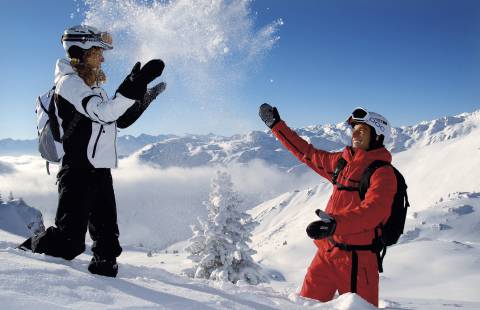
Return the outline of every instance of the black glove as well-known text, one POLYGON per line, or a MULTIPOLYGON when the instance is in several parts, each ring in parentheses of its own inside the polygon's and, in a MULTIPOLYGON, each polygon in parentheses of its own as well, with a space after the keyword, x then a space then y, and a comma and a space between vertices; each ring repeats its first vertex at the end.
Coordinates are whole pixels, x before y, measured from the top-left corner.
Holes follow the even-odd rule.
POLYGON ((151 88, 148 88, 143 98, 140 102, 140 103, 145 109, 149 106, 152 101, 156 99, 156 97, 166 89, 167 84, 165 82, 161 82, 151 88))
POLYGON ((148 62, 141 68, 139 72, 135 74, 134 79, 137 83, 141 84, 146 86, 147 85, 162 74, 165 65, 163 61, 159 59, 153 59, 148 62))
POLYGON ((130 99, 138 100, 142 100, 147 90, 147 85, 156 78, 161 75, 165 66, 162 60, 156 59, 150 61, 146 64, 140 69, 140 62, 137 62, 134 66, 131 72, 120 85, 117 90, 117 92, 126 97, 130 99))
POLYGON ((122 115, 117 119, 117 127, 123 129, 128 127, 132 125, 142 114, 148 107, 153 100, 162 92, 166 89, 166 82, 162 82, 148 89, 144 96, 142 100, 136 102, 122 115))
POLYGON ((277 108, 270 105, 266 103, 263 103, 259 108, 259 115, 260 117, 265 123, 269 128, 272 128, 281 120, 277 108))
POLYGON ((336 227, 336 223, 335 219, 326 213, 322 211, 317 209, 315 213, 319 216, 321 220, 313 222, 308 225, 306 229, 307 235, 312 239, 323 239, 332 236, 334 232, 336 227))

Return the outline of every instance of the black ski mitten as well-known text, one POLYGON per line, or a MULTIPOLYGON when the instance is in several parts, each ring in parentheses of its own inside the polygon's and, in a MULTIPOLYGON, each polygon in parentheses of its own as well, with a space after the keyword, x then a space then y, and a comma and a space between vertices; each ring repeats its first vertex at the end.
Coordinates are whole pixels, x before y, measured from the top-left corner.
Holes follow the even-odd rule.
POLYGON ((335 219, 326 213, 322 211, 317 209, 316 212, 317 216, 322 220, 312 222, 307 226, 306 231, 308 236, 312 239, 323 239, 329 237, 333 235, 336 228, 336 223, 335 219))
POLYGON ((131 99, 135 99, 133 97, 139 96, 135 93, 138 92, 134 89, 136 85, 134 85, 133 81, 133 77, 138 73, 141 67, 141 63, 137 62, 133 67, 131 71, 124 80, 119 86, 116 92, 117 92, 126 97, 131 99))
POLYGON ((150 88, 148 88, 143 98, 140 102, 140 103, 144 108, 145 109, 149 106, 152 101, 155 100, 157 96, 165 90, 167 85, 165 82, 161 82, 156 85, 150 88))
POLYGON ((161 75, 165 66, 164 62, 159 59, 154 59, 147 62, 144 66, 140 68, 140 62, 137 62, 134 66, 131 72, 120 85, 117 90, 117 92, 126 97, 130 99, 138 100, 142 100, 147 90, 147 85, 156 78, 161 75))
POLYGON ((143 113, 148 107, 153 100, 161 93, 166 89, 166 82, 161 82, 151 88, 148 88, 142 100, 136 102, 122 115, 118 118, 116 122, 118 127, 123 129, 128 127, 132 125, 143 113))
POLYGON ((277 108, 270 105, 266 103, 263 103, 259 108, 259 115, 260 117, 269 128, 273 128, 281 119, 279 114, 277 108))

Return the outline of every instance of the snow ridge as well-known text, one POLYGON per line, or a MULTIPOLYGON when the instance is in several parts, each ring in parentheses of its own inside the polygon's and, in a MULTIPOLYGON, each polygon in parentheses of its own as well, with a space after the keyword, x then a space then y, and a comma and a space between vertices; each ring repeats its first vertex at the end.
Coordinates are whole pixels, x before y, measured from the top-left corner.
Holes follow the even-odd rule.
MULTIPOLYGON (((118 153, 122 158, 133 154, 143 162, 164 168, 173 167, 196 167, 208 165, 224 165, 232 163, 245 163, 255 160, 262 160, 287 171, 298 166, 298 161, 282 147, 268 129, 264 131, 252 131, 227 137, 213 134, 201 135, 188 134, 183 136, 168 134, 155 136, 144 134, 137 136, 126 135, 118 138, 118 153)), ((480 110, 469 113, 464 113, 454 116, 448 116, 430 121, 425 121, 413 126, 405 126, 392 128, 391 141, 387 143, 387 147, 394 153, 401 152, 411 148, 424 146, 438 143, 467 135, 473 130, 480 127, 480 110)), ((298 134, 318 148, 329 151, 339 150, 350 143, 350 128, 345 122, 337 124, 313 125, 295 129, 298 134)), ((22 140, 2 139, 0 143, 0 155, 36 154, 36 140, 22 140)))
MULTIPOLYGON (((148 145, 133 155, 145 162, 165 168, 173 166, 188 167, 194 167, 219 164, 224 165, 232 163, 246 163, 253 160, 262 160, 287 171, 298 166, 298 162, 276 139, 269 130, 264 131, 254 131, 229 137, 213 135, 190 135, 168 139, 148 145)), ((465 113, 454 116, 445 117, 411 126, 405 126, 397 128, 392 128, 392 139, 387 144, 387 148, 394 153, 402 152, 411 148, 424 146, 438 143, 467 135, 473 130, 480 127, 480 110, 470 113, 465 113)), ((307 141, 318 148, 329 151, 339 150, 350 143, 350 128, 345 122, 334 125, 330 124, 324 125, 314 125, 294 130, 307 141)))

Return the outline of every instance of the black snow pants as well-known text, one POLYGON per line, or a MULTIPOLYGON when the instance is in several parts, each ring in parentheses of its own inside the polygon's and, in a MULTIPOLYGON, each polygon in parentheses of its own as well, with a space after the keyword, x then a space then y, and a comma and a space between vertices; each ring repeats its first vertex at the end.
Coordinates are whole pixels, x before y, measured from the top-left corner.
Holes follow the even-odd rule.
POLYGON ((32 238, 31 245, 32 251, 71 260, 85 251, 85 236, 88 228, 92 241, 93 239, 92 251, 97 258, 104 259, 114 259, 120 255, 122 251, 118 240, 119 234, 115 199, 110 169, 88 169, 70 168, 64 165, 57 174, 59 198, 55 222, 55 226, 50 227, 44 232, 32 238))

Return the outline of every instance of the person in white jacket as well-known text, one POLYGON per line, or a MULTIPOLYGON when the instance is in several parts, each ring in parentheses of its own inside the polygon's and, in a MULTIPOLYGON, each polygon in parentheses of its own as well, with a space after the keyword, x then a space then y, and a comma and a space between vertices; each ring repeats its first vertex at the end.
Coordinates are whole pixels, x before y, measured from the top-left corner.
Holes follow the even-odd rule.
POLYGON ((147 90, 147 85, 161 74, 165 64, 160 60, 151 60, 141 68, 140 63, 135 64, 131 72, 118 88, 113 98, 109 99, 105 91, 100 86, 105 80, 105 75, 101 69, 101 65, 104 60, 103 51, 113 49, 111 36, 92 27, 83 25, 66 29, 62 37, 62 43, 69 59, 61 59, 57 61, 55 72, 55 121, 60 137, 67 137, 62 142, 65 153, 57 176, 59 197, 55 226, 50 227, 44 232, 26 240, 20 247, 36 252, 71 260, 85 251, 85 235, 88 230, 93 241, 92 249, 93 257, 87 269, 93 273, 113 277, 117 276, 118 268, 116 259, 121 253, 122 249, 119 243, 116 206, 110 169, 117 167, 116 137, 117 127, 124 128, 134 123, 152 101, 165 87, 165 82, 147 90))

